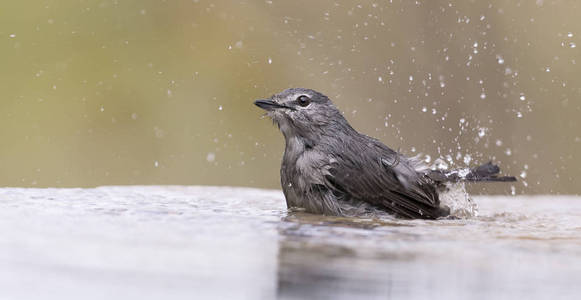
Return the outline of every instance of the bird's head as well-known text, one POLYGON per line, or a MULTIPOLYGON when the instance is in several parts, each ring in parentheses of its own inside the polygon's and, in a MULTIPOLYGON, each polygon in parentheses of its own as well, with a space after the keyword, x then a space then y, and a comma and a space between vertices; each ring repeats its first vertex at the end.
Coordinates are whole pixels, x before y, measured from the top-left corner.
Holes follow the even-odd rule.
POLYGON ((267 111, 267 115, 277 124, 284 135, 287 139, 291 137, 303 137, 311 139, 317 139, 325 131, 331 130, 336 127, 348 126, 347 122, 328 97, 314 90, 301 88, 290 88, 272 96, 268 99, 256 100, 254 104, 267 111))

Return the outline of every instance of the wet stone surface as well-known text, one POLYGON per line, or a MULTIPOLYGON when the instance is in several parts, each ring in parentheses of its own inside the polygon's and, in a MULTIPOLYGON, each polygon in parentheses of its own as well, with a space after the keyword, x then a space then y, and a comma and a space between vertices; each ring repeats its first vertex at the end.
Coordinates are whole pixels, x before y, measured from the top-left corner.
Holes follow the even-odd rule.
POLYGON ((581 291, 581 197, 559 196, 474 197, 480 208, 480 216, 467 219, 427 221, 416 220, 335 218, 286 211, 281 191, 220 187, 131 186, 88 189, 0 189, 0 299, 271 299, 275 298, 378 299, 400 298, 413 299, 437 298, 460 299, 511 299, 522 297, 529 299, 575 299, 581 291))

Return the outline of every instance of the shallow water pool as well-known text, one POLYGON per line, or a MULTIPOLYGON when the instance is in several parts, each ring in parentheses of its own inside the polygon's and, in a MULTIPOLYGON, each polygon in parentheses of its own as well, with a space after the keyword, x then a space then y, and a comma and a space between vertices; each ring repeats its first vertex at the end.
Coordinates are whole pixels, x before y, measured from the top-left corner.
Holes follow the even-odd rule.
POLYGON ((281 191, 220 187, 130 186, 89 189, 0 189, 0 299, 294 299, 311 298, 334 299, 423 299, 428 298, 469 299, 578 299, 581 289, 581 196, 557 196, 474 197, 480 208, 479 216, 468 219, 429 221, 380 220, 325 217, 286 211, 281 191))

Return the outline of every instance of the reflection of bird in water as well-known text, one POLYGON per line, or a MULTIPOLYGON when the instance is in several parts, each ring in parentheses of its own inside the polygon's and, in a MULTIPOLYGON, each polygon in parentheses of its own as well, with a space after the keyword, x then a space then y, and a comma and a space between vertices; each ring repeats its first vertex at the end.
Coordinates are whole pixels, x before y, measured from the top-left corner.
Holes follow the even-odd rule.
POLYGON ((406 278, 407 274, 402 274, 397 266, 418 260, 417 254, 407 249, 393 249, 385 244, 393 245, 403 241, 417 241, 417 235, 398 228, 418 225, 407 221, 393 218, 370 219, 315 215, 294 210, 287 214, 278 225, 279 241, 277 275, 277 297, 283 299, 370 299, 387 296, 393 293, 394 278, 406 278), (384 228, 378 231, 371 230, 378 227, 384 228))
POLYGON ((448 183, 490 181, 515 181, 516 177, 498 177, 499 167, 490 163, 471 169, 447 171, 432 170, 416 157, 407 157, 391 149, 377 140, 359 133, 353 129, 327 96, 313 90, 298 88, 291 88, 264 100, 258 100, 254 103, 265 111, 279 127, 285 137, 286 145, 281 168, 281 183, 288 207, 300 207, 311 213, 340 216, 376 215, 386 212, 404 218, 416 218, 433 219, 449 215, 450 208, 441 204, 440 198, 446 192, 448 183))

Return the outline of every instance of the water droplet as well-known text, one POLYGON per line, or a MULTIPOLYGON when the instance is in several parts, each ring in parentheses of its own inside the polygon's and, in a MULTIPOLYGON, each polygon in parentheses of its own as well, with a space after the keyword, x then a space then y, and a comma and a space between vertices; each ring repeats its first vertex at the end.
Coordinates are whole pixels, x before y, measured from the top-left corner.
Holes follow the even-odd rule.
POLYGON ((413 77, 411 74, 409 77, 409 81, 413 81, 413 77))
POLYGON ((427 107, 423 106, 425 107, 422 107, 422 112, 427 112, 427 107))
POLYGON ((495 143, 497 147, 498 145, 499 147, 502 146, 503 142, 499 139, 497 139, 495 143))
POLYGON ((573 38, 573 33, 572 32, 568 32, 567 35, 567 37, 571 38, 572 36, 573 38))
POLYGON ((527 99, 526 98, 524 94, 521 94, 519 98, 522 102, 523 101, 527 99))
POLYGON ((154 167, 158 168, 157 167, 159 166, 159 162, 158 161, 154 161, 154 167))
POLYGON ((426 163, 430 163, 431 160, 431 156, 430 155, 426 155, 425 158, 425 160, 424 160, 426 163))
POLYGON ((572 48, 576 48, 576 43, 572 42, 569 42, 569 47, 572 48))
POLYGON ((520 112, 518 112, 516 113, 517 117, 518 118, 522 118, 523 116, 524 115, 520 112))
POLYGON ((100 109, 101 112, 105 112, 103 111, 105 110, 103 106, 101 106, 100 109))
POLYGON ((449 168, 449 164, 444 160, 440 158, 439 158, 435 160, 434 164, 437 170, 447 170, 449 168))
POLYGON ((546 68, 545 66, 545 72, 550 72, 551 70, 551 68, 547 66, 546 68))
POLYGON ((520 177, 524 179, 525 177, 526 179, 527 173, 527 172, 523 170, 520 174, 520 177))
POLYGON ((479 128, 478 129, 478 136, 481 138, 485 136, 486 134, 487 128, 481 127, 479 128))
POLYGON ((471 155, 467 154, 465 155, 463 160, 466 165, 470 165, 469 164, 471 161, 472 160, 471 155))
POLYGON ((512 154, 512 152, 510 148, 508 148, 505 150, 505 154, 508 156, 511 156, 512 154))
POLYGON ((219 111, 222 111, 223 109, 222 105, 221 104, 218 108, 219 111))
POLYGON ((206 159, 208 162, 212 162, 215 161, 216 156, 215 153, 211 152, 209 152, 206 157, 206 159))
POLYGON ((269 63, 267 64, 272 64, 272 60, 269 56, 267 62, 269 63))
POLYGON ((502 56, 498 55, 497 54, 497 58, 496 56, 498 64, 504 64, 504 60, 502 56))
POLYGON ((434 116, 437 112, 438 111, 434 108, 432 108, 432 113, 434 116))
POLYGON ((9 36, 10 38, 14 38, 17 36, 14 34, 10 34, 9 36))
POLYGON ((481 93, 480 96, 481 99, 485 99, 486 98, 486 94, 485 93, 481 93))
POLYGON ((378 80, 379 82, 383 82, 383 78, 380 76, 379 75, 378 80))
POLYGON ((515 196, 516 195, 516 191, 515 186, 511 186, 511 195, 515 196))

